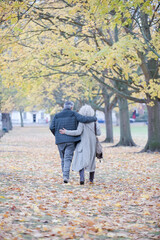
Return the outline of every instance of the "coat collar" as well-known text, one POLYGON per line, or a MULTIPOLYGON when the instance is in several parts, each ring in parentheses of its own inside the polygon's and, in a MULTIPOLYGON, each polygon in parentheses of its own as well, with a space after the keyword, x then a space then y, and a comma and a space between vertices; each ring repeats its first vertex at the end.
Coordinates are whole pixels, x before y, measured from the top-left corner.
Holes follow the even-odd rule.
POLYGON ((67 108, 65 109, 62 110, 64 111, 73 111, 71 109, 67 108))

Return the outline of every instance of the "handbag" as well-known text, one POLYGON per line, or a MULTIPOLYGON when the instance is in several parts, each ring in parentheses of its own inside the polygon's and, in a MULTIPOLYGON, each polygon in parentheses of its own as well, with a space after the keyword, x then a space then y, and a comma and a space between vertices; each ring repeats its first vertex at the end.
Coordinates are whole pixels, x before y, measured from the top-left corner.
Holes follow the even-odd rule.
MULTIPOLYGON (((96 136, 96 156, 98 159, 102 159, 103 157, 102 145, 101 144, 99 141, 98 137, 96 136)), ((95 124, 95 136, 96 134, 97 136, 96 126, 96 122, 95 124)))

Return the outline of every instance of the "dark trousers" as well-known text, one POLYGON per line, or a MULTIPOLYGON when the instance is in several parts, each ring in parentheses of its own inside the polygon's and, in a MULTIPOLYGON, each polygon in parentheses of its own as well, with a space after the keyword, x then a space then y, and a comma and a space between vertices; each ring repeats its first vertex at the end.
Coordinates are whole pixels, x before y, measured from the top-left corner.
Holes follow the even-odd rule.
MULTIPOLYGON (((85 179, 84 172, 84 168, 80 170, 79 173, 80 177, 80 181, 84 181, 85 179)), ((95 172, 90 172, 89 175, 89 180, 91 183, 92 181, 93 183, 94 177, 95 172)))
POLYGON ((58 144, 58 147, 61 159, 61 164, 63 176, 63 178, 69 180, 70 168, 73 156, 73 155, 75 148, 75 143, 60 143, 62 144, 58 144))

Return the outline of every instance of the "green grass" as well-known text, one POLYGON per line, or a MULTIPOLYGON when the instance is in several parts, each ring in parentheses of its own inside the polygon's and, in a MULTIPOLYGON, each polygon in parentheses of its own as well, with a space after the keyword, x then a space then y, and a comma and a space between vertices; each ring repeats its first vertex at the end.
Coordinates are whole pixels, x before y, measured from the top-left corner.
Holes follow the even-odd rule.
POLYGON ((132 126, 131 124, 131 132, 133 136, 138 136, 143 137, 141 136, 147 137, 148 133, 147 125, 137 125, 139 126, 134 125, 132 126))
MULTIPOLYGON (((131 124, 130 127, 131 127, 131 131, 132 137, 147 137, 147 125, 141 124, 131 124)), ((113 131, 115 136, 119 136, 120 134, 120 130, 119 126, 114 126, 113 131)))
MULTIPOLYGON (((139 139, 143 139, 144 141, 144 143, 147 139, 147 125, 144 123, 134 123, 130 124, 131 129, 131 133, 133 140, 139 139)), ((113 134, 114 138, 119 138, 120 134, 120 127, 118 126, 113 126, 113 134)), ((100 127, 101 125, 101 129, 102 135, 106 136, 105 135, 105 124, 101 124, 100 127)))

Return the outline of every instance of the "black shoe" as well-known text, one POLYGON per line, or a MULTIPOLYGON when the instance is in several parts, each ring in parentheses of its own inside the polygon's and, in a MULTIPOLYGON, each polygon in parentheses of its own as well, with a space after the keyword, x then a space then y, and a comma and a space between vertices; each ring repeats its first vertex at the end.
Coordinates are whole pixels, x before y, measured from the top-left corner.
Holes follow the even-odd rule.
POLYGON ((66 179, 65 178, 64 183, 68 183, 68 180, 66 179))
POLYGON ((80 181, 80 185, 84 185, 84 181, 80 181))
POLYGON ((89 175, 89 180, 91 184, 93 183, 95 172, 90 172, 89 175))

